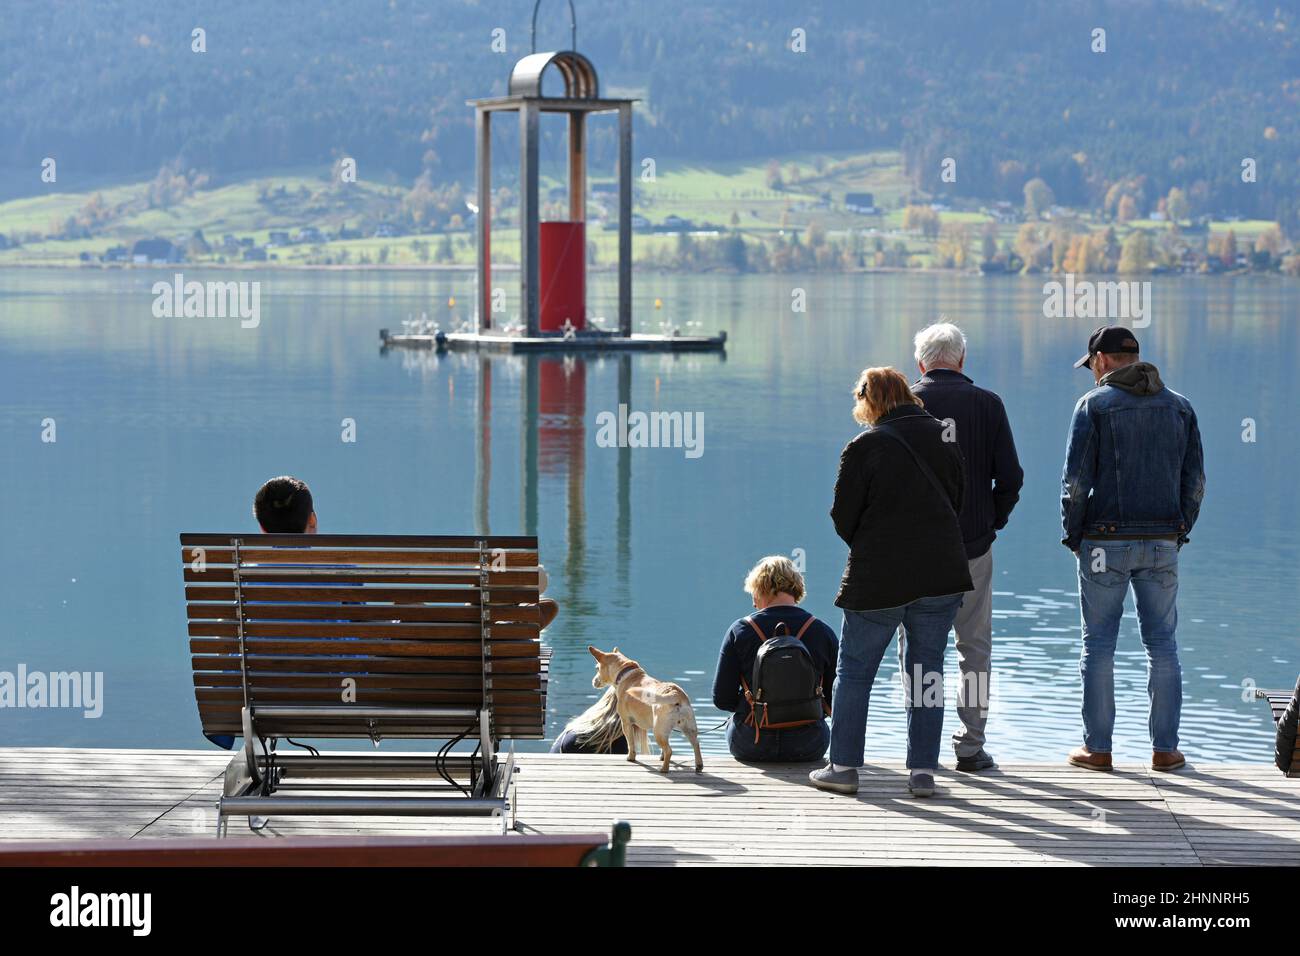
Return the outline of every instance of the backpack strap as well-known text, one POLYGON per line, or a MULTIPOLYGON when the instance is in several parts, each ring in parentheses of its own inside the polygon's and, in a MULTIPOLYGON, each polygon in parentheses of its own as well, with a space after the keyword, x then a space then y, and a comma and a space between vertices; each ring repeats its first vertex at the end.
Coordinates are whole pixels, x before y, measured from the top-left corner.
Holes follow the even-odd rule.
MULTIPOLYGON (((754 743, 758 744, 760 732, 759 722, 756 718, 755 713, 754 698, 751 690, 742 673, 741 680, 747 702, 750 706, 750 713, 745 722, 754 726, 755 733, 754 743)), ((752 627, 762 642, 766 641, 767 637, 752 615, 745 618, 746 622, 752 627)))
MULTIPOLYGON (((752 615, 745 618, 746 622, 751 626, 762 640, 766 641, 767 637, 752 615)), ((804 634, 811 625, 816 619, 811 613, 807 619, 795 635, 796 638, 802 640, 804 634)), ((779 622, 778 627, 785 626, 783 622, 779 622)))
MULTIPOLYGON (((798 639, 802 640, 804 634, 808 629, 816 620, 815 616, 810 614, 808 618, 799 630, 796 635, 798 639)), ((831 716, 831 708, 825 701, 823 693, 823 685, 819 679, 817 689, 818 695, 822 697, 823 708, 827 716, 831 716)))

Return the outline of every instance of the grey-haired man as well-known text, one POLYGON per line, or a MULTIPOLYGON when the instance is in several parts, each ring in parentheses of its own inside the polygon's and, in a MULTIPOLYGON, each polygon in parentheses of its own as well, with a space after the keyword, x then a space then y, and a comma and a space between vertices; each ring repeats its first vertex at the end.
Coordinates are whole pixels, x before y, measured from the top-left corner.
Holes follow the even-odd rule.
POLYGON ((1023 476, 1006 411, 999 396, 974 384, 963 372, 967 339, 956 325, 940 322, 921 330, 914 339, 915 359, 923 378, 912 387, 931 415, 948 423, 948 435, 958 443, 965 461, 965 485, 960 520, 973 588, 965 596, 954 623, 961 678, 957 707, 962 726, 952 738, 959 771, 974 772, 995 767, 995 762, 984 748, 991 687, 993 541, 1008 519, 1019 497, 1023 476))

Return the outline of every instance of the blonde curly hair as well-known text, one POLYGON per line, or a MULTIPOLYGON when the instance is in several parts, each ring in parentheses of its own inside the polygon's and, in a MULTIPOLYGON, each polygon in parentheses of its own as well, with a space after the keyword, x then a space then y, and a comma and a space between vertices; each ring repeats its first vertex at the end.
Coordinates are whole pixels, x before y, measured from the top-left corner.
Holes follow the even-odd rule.
POLYGON ((768 556, 761 559, 750 571, 744 580, 744 590, 751 595, 764 595, 770 597, 783 593, 788 593, 798 602, 802 601, 805 594, 804 578, 790 559, 784 556, 768 556))

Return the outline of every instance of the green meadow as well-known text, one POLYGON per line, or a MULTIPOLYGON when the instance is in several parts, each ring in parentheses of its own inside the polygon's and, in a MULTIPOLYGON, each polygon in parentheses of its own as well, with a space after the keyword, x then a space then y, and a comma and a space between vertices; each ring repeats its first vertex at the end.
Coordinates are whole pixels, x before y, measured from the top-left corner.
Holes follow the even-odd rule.
MULTIPOLYGON (((391 237, 375 237, 376 224, 403 220, 409 188, 386 175, 347 184, 331 181, 328 168, 265 172, 232 182, 197 182, 177 196, 159 197, 155 181, 108 185, 82 191, 56 191, 0 203, 0 233, 22 244, 0 251, 0 264, 76 265, 84 253, 94 260, 112 247, 155 236, 177 241, 200 232, 211 248, 208 253, 189 252, 190 263, 231 264, 242 260, 221 250, 221 238, 228 233, 266 247, 271 232, 313 227, 336 234, 343 225, 361 231, 362 238, 267 248, 268 261, 249 263, 257 267, 468 267, 475 259, 475 235, 465 227, 391 237), (80 217, 86 227, 69 231, 66 224, 80 217)), ((665 159, 634 164, 634 211, 657 227, 673 216, 689 221, 695 231, 725 230, 772 246, 815 229, 830 240, 880 240, 892 247, 902 242, 910 267, 934 264, 937 241, 903 229, 905 203, 916 195, 897 151, 881 150, 858 154, 828 153, 706 164, 665 159), (880 215, 865 215, 846 209, 843 197, 852 192, 871 192, 880 215)), ((589 238, 593 266, 613 265, 617 257, 617 232, 602 227, 617 214, 614 194, 594 187, 589 194, 589 238)), ((517 206, 509 189, 495 211, 494 258, 501 263, 517 262, 517 206)), ((635 260, 651 265, 671 260, 681 240, 672 232, 637 231, 632 242, 635 260)), ((940 227, 965 226, 973 250, 991 217, 969 203, 939 212, 940 227)), ((1270 221, 1212 222, 1209 230, 1251 238, 1274 226, 1270 221)), ((541 184, 544 218, 563 218, 563 202, 547 199, 564 184, 544 175, 541 184)), ((1121 238, 1134 228, 1156 232, 1169 228, 1164 221, 1136 220, 1116 229, 1121 238)), ((460 203, 473 197, 472 183, 437 184, 460 203)), ((1015 243, 1019 222, 995 225, 997 246, 1015 243)), ((1080 210, 1074 220, 1086 229, 1105 226, 1080 210)), ((593 186, 611 184, 612 179, 593 178, 593 186)))

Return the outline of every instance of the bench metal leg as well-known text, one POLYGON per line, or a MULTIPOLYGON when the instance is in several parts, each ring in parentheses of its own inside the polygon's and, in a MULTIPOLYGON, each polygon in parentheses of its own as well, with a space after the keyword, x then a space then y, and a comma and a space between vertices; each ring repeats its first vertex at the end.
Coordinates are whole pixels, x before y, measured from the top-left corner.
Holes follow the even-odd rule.
POLYGON ((480 763, 482 774, 481 779, 482 793, 491 794, 495 792, 495 774, 497 769, 495 758, 496 747, 491 735, 490 711, 487 707, 480 711, 479 718, 479 749, 481 756, 480 763))
POLYGON ((503 759, 498 761, 497 742, 493 739, 490 710, 485 708, 479 712, 478 755, 463 753, 435 759, 428 755, 309 757, 294 754, 272 755, 259 735, 247 708, 244 712, 244 745, 227 764, 218 811, 217 837, 227 836, 229 817, 241 815, 252 832, 265 830, 272 816, 491 816, 499 819, 503 836, 518 828, 516 771, 513 741, 503 759), (440 769, 478 775, 470 795, 451 794, 453 787, 437 779, 440 769), (407 796, 426 791, 447 792, 446 796, 407 796), (375 783, 374 777, 394 778, 392 783, 375 783), (428 780, 425 786, 403 778, 428 780), (362 778, 350 786, 348 778, 362 778))
POLYGON ((510 784, 509 805, 510 809, 510 830, 518 830, 517 817, 517 783, 512 774, 512 778, 510 784))

